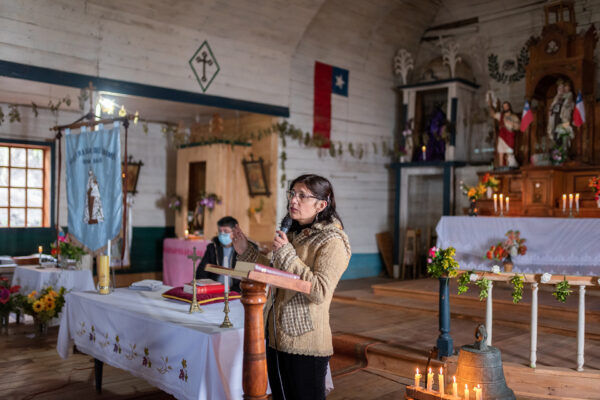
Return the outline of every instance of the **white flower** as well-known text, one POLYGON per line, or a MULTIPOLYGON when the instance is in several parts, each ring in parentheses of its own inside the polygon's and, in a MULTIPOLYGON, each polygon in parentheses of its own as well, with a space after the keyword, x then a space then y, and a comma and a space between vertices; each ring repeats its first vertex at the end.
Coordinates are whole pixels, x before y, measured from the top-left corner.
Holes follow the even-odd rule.
POLYGON ((500 266, 498 265, 494 265, 492 268, 492 272, 496 274, 499 274, 500 272, 500 266))
POLYGON ((552 276, 550 273, 544 273, 541 277, 541 283, 545 283, 549 282, 552 276))
POLYGON ((475 273, 471 273, 473 274, 470 274, 469 278, 471 282, 473 282, 477 281, 478 277, 479 276, 475 273))

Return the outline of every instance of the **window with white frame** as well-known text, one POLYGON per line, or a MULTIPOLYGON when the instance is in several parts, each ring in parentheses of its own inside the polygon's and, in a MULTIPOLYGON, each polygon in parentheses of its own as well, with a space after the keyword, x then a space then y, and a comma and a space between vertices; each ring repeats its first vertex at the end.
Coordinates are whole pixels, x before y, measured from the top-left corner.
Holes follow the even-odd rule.
POLYGON ((0 140, 0 228, 37 227, 50 227, 50 168, 51 150, 50 146, 46 146, 12 143, 5 143, 0 140))

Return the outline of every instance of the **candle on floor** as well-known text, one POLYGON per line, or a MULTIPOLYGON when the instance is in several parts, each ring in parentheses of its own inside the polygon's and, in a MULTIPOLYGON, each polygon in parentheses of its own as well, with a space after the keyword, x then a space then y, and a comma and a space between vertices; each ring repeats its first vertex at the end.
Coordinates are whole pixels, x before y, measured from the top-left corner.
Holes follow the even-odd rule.
POLYGON ((426 160, 426 147, 424 144, 422 147, 422 156, 423 160, 426 160))
POLYGON ((443 369, 444 368, 440 367, 440 371, 438 375, 438 376, 439 393, 443 396, 445 391, 444 384, 444 380, 443 369))
POLYGON ((481 400, 481 396, 482 390, 479 384, 478 384, 476 388, 474 388, 476 399, 474 400, 481 400))
POLYGON ((563 194, 562 197, 562 209, 564 213, 566 210, 566 194, 563 194))
POLYGON ((496 214, 497 210, 497 204, 498 198, 497 194, 493 194, 494 206, 494 211, 496 214))
POLYGON ((569 195, 569 210, 572 210, 573 206, 573 195, 571 192, 569 195))
POLYGON ((109 294, 109 257, 106 255, 99 255, 97 261, 97 270, 99 290, 99 294, 109 294))
POLYGON ((500 210, 502 213, 504 208, 503 204, 504 202, 504 198, 503 194, 500 194, 499 196, 500 210))
POLYGON ((452 388, 453 392, 453 396, 458 398, 459 396, 458 389, 456 381, 456 377, 454 375, 453 378, 453 384, 452 388))
POLYGON ((508 214, 509 210, 509 197, 507 196, 505 200, 506 200, 506 211, 508 214))
POLYGON ((427 376, 427 382, 426 389, 431 392, 433 384, 433 379, 434 375, 431 368, 429 368, 427 376))
POLYGON ((418 388, 420 387, 420 380, 422 375, 419 372, 419 368, 416 368, 416 373, 414 377, 414 386, 418 388))
POLYGON ((576 193, 575 198, 576 210, 578 213, 579 209, 579 200, 580 196, 579 193, 576 193))
POLYGON ((469 385, 465 384, 464 396, 464 400, 469 400, 469 391, 468 386, 469 385))

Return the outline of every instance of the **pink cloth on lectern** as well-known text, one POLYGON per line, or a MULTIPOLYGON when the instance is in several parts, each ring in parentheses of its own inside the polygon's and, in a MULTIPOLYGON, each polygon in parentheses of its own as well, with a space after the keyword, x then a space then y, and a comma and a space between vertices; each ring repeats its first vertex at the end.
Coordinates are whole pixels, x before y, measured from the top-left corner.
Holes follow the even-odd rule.
MULTIPOLYGON (((194 246, 196 249, 196 254, 202 258, 210 241, 202 240, 188 240, 173 238, 165 238, 163 244, 163 284, 175 287, 183 285, 190 282, 193 278, 192 265, 192 260, 186 257, 192 254, 194 246)), ((199 264, 200 260, 198 260, 196 266, 199 264)))

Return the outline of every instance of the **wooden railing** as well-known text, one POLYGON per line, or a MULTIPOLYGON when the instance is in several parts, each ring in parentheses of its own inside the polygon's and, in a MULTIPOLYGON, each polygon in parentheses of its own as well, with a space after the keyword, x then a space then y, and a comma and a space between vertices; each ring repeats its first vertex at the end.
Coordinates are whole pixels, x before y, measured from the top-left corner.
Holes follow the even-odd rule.
MULTIPOLYGON (((542 282, 542 274, 500 273, 477 271, 472 272, 477 275, 477 280, 484 278, 490 280, 486 305, 486 318, 485 323, 487 331, 487 344, 492 345, 493 329, 493 288, 494 282, 508 282, 516 275, 520 275, 523 279, 523 284, 530 284, 532 293, 531 306, 531 326, 530 349, 530 366, 535 369, 537 358, 537 339, 538 317, 538 295, 539 285, 555 285, 561 281, 566 280, 572 288, 579 287, 578 321, 577 334, 577 371, 583 371, 584 361, 585 314, 585 297, 586 287, 591 286, 600 286, 600 281, 598 277, 586 276, 552 275, 549 280, 542 282)), ((465 273, 470 273, 465 271, 460 271, 458 276, 465 273)))

